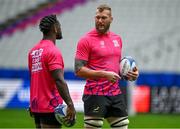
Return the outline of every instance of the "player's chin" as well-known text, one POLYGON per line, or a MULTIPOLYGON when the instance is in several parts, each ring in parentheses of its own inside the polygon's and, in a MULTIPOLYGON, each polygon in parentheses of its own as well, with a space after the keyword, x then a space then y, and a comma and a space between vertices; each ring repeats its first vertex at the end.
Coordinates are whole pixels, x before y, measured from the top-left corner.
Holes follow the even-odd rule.
POLYGON ((98 29, 97 29, 99 33, 104 34, 106 31, 104 27, 98 27, 98 29))

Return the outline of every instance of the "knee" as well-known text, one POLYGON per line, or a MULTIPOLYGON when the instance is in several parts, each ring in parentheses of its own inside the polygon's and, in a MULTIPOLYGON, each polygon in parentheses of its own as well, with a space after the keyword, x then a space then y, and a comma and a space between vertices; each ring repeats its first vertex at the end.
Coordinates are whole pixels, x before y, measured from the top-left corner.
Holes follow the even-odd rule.
POLYGON ((84 124, 85 128, 101 128, 103 125, 103 118, 98 118, 100 117, 96 118, 98 117, 85 117, 84 120, 84 124))
POLYGON ((116 128, 123 129, 127 129, 129 122, 128 118, 126 117, 119 117, 121 118, 117 118, 110 122, 111 129, 112 128, 116 128))

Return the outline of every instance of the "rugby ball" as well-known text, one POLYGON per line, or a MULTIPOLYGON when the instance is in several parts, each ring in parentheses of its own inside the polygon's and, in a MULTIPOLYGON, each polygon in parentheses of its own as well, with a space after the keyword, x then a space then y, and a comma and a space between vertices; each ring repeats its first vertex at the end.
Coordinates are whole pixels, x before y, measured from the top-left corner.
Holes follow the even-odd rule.
POLYGON ((65 118, 67 114, 67 105, 63 104, 59 104, 54 110, 55 116, 57 121, 61 124, 67 127, 70 127, 74 125, 75 124, 75 120, 72 121, 68 120, 70 121, 65 121, 65 118))
POLYGON ((128 72, 133 70, 133 69, 136 65, 135 60, 130 56, 125 56, 125 58, 124 56, 120 62, 120 75, 122 76, 126 76, 128 72))

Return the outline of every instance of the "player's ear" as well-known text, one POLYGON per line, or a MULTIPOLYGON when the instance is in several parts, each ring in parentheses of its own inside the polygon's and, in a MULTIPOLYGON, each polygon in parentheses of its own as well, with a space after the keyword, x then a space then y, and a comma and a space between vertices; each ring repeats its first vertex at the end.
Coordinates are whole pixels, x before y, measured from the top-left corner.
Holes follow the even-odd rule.
POLYGON ((53 26, 55 33, 57 33, 57 28, 55 24, 53 26))
POLYGON ((113 19, 112 15, 111 18, 111 24, 113 20, 113 19))

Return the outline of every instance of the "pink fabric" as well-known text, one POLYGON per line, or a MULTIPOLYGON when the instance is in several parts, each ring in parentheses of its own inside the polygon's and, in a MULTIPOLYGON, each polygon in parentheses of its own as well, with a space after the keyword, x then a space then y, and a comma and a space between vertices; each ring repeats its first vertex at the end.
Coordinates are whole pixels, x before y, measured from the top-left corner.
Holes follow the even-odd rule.
MULTIPOLYGON (((94 29, 88 33, 83 37, 82 37, 78 43, 77 48, 76 55, 76 59, 79 59, 88 61, 87 67, 94 70, 100 70, 111 71, 115 72, 119 75, 119 64, 121 57, 122 42, 120 37, 117 35, 111 32, 109 32, 105 35, 98 35, 97 31, 94 29)), ((84 94, 101 95, 113 96, 121 93, 120 89, 118 85, 118 80, 117 82, 113 84, 104 78, 102 78, 98 80, 87 79, 87 81, 85 87, 84 94)))
POLYGON ((31 49, 28 56, 28 60, 29 70, 31 75, 30 90, 30 106, 32 111, 35 112, 53 112, 54 107, 63 102, 63 101, 58 92, 55 82, 52 77, 50 71, 57 69, 64 69, 64 65, 62 56, 60 52, 56 46, 49 40, 41 40, 35 47, 31 49))

